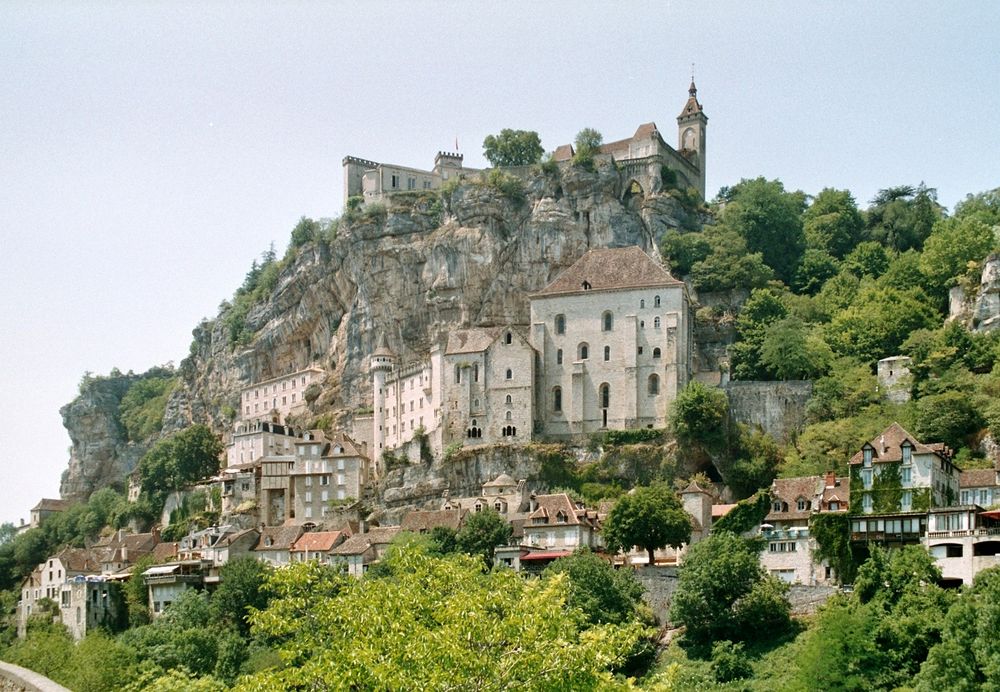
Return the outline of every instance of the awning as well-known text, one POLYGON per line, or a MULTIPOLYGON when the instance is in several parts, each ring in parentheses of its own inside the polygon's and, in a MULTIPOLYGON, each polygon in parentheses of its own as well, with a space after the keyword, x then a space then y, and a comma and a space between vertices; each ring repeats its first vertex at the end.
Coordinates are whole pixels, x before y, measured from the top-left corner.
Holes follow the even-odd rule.
POLYGON ((173 565, 168 565, 154 566, 143 572, 143 576, 153 576, 171 574, 179 569, 180 565, 175 564, 173 565))
POLYGON ((530 561, 553 560, 571 555, 571 552, 567 551, 540 551, 536 552, 532 552, 522 556, 519 560, 523 561, 530 561))
POLYGON ((990 510, 988 511, 984 511, 979 514, 988 518, 1000 520, 1000 510, 990 510))

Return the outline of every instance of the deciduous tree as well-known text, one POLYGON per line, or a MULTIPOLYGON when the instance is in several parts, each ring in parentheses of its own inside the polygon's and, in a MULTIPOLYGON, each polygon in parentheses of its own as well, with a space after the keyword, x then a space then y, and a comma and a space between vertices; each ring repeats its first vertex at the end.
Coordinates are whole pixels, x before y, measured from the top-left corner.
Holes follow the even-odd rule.
POLYGON ((691 518, 684 510, 680 500, 667 484, 661 483, 650 486, 641 487, 618 499, 603 525, 604 540, 608 548, 615 551, 626 551, 635 546, 647 552, 650 566, 654 563, 654 551, 667 546, 678 548, 691 539, 691 518))
POLYGON ((509 129, 505 128, 497 135, 488 135, 483 142, 484 155, 493 167, 530 165, 539 162, 544 152, 537 132, 531 131, 509 129))

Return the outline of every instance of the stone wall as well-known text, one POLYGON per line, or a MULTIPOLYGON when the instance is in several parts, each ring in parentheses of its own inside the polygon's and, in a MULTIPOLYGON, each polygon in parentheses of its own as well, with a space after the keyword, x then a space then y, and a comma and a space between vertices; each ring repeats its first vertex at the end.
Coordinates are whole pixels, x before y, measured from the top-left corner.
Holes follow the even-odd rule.
POLYGON ((33 671, 5 662, 0 661, 0 692, 70 692, 68 689, 33 671))
POLYGON ((729 401, 730 413, 737 422, 753 427, 758 427, 779 440, 788 439, 792 433, 802 429, 805 423, 806 406, 812 394, 812 381, 730 381, 724 387, 729 401))

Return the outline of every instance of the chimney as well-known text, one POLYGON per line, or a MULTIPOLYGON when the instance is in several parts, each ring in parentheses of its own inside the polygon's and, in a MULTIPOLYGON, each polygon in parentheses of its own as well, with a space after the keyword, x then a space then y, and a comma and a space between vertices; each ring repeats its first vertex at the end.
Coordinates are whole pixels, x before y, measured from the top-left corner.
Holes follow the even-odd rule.
POLYGON ((835 487, 836 483, 836 473, 833 471, 829 471, 826 473, 825 486, 827 488, 831 488, 835 487))
POLYGON ((160 543, 160 529, 158 525, 154 525, 151 529, 151 533, 154 543, 160 543))
POLYGON ((887 450, 886 449, 885 438, 883 434, 880 438, 880 447, 881 449, 880 454, 884 455, 887 450))

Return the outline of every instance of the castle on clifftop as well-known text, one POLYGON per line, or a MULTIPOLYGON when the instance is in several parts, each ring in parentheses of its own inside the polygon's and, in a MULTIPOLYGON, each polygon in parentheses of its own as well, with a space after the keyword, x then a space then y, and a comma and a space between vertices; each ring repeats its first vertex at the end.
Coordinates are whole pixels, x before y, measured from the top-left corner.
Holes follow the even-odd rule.
MULTIPOLYGON (((689 96, 677 120, 678 128, 678 144, 676 150, 666 142, 655 122, 641 124, 631 137, 602 145, 600 153, 612 157, 629 180, 625 194, 632 195, 659 191, 665 187, 694 188, 704 199, 706 186, 705 169, 707 117, 697 97, 697 89, 693 79, 688 90, 689 96), (668 175, 674 180, 663 180, 668 175)), ((381 163, 353 156, 343 158, 344 178, 344 200, 360 198, 366 203, 377 201, 390 194, 435 189, 450 179, 478 174, 480 170, 465 167, 463 153, 438 151, 431 170, 426 170, 389 163, 381 163)), ((571 144, 562 144, 553 151, 553 160, 560 163, 570 161, 575 153, 571 144)))

